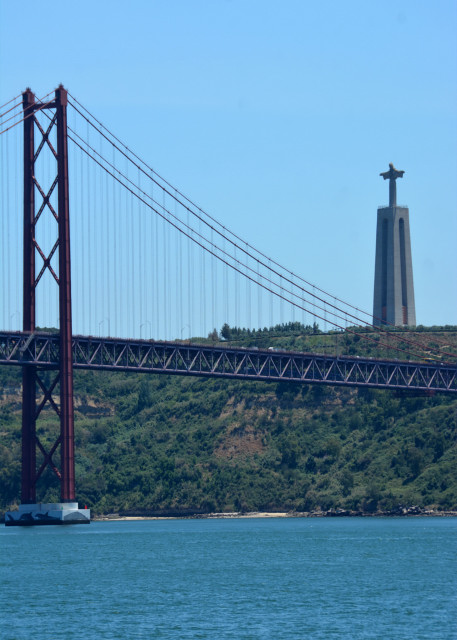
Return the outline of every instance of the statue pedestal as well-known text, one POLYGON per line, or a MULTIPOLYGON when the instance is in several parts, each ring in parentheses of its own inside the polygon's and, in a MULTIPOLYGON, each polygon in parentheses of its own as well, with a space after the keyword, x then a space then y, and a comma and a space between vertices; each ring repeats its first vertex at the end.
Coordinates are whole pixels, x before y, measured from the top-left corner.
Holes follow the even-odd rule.
POLYGON ((78 502, 69 502, 67 503, 49 503, 27 504, 20 504, 18 511, 5 512, 5 526, 11 526, 59 525, 76 524, 90 524, 90 509, 78 509, 78 502))

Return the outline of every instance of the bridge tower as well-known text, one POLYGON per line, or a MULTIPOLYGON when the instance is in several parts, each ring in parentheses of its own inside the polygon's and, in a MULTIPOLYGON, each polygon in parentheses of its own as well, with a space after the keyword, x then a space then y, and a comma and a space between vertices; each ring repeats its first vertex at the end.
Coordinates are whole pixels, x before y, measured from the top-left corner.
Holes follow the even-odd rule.
POLYGON ((23 331, 33 337, 36 327, 36 293, 44 273, 48 268, 57 287, 59 298, 59 322, 60 342, 59 366, 49 379, 36 365, 23 365, 22 404, 22 465, 21 504, 18 511, 6 512, 5 525, 69 524, 90 523, 90 510, 79 509, 75 497, 73 383, 71 288, 69 201, 67 127, 67 91, 60 85, 53 100, 46 103, 37 102, 31 90, 27 89, 23 94, 24 138, 24 215, 23 240, 23 331), (50 405, 59 417, 60 432, 51 448, 46 451, 37 434, 36 423, 45 405, 50 405), (46 467, 50 468, 60 480, 61 503, 36 504, 36 485, 46 467), (49 255, 45 254, 38 241, 37 227, 47 206, 56 222, 57 237, 49 255), (56 176, 46 193, 39 181, 38 161, 45 145, 56 162, 56 176), (45 130, 36 116, 38 111, 46 111, 50 122, 45 130), (56 130, 57 150, 52 143, 50 134, 55 126, 56 130), (58 274, 53 267, 52 258, 58 250, 58 274), (57 212, 52 203, 52 194, 57 187, 57 212), (60 447, 60 468, 52 459, 60 447), (58 387, 60 396, 59 406, 52 396, 58 387), (37 388, 41 388, 42 400, 37 404, 37 388), (42 265, 37 275, 36 262, 41 259, 42 265), (36 195, 41 196, 41 202, 35 203, 36 195))
POLYGON ((396 170, 391 163, 388 171, 380 174, 385 180, 389 178, 389 207, 378 207, 377 221, 376 250, 373 311, 373 324, 377 326, 384 324, 396 326, 415 326, 416 322, 409 220, 409 208, 397 205, 396 194, 396 179, 403 177, 404 171, 396 170))

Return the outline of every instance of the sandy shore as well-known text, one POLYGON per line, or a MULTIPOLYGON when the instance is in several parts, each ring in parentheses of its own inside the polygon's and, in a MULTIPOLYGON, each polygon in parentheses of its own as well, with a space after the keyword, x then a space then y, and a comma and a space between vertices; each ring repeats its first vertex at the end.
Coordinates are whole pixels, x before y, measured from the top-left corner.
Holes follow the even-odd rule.
MULTIPOLYGON (((134 521, 157 520, 212 519, 286 518, 309 518, 350 517, 457 517, 457 511, 444 511, 420 510, 413 508, 406 508, 401 512, 377 512, 371 513, 339 510, 331 511, 295 512, 250 512, 246 513, 236 512, 221 512, 206 514, 190 514, 156 515, 152 516, 142 515, 128 516, 115 513, 103 515, 92 515, 91 521, 134 521)), ((0 517, 0 523, 4 523, 4 517, 0 517)))
POLYGON ((235 518, 239 519, 244 518, 275 518, 296 517, 295 514, 284 512, 277 512, 273 513, 267 512, 252 512, 248 513, 226 512, 218 513, 179 516, 121 516, 114 514, 113 515, 99 516, 94 517, 93 520, 104 521, 128 521, 151 520, 187 519, 231 519, 235 518))
POLYGON ((235 512, 227 512, 177 516, 120 516, 117 514, 110 514, 102 516, 96 516, 92 518, 95 521, 131 521, 154 520, 187 519, 237 519, 260 518, 311 518, 334 517, 439 517, 457 517, 457 511, 424 511, 420 512, 390 513, 377 512, 373 513, 353 512, 326 512, 322 511, 310 512, 251 512, 247 513, 235 512))

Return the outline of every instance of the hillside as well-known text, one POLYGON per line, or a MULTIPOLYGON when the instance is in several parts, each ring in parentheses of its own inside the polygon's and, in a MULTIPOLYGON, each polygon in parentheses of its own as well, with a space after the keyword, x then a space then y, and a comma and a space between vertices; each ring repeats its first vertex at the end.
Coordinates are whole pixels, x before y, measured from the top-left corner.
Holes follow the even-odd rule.
MULTIPOLYGON (((123 511, 149 512, 154 511, 309 511, 317 509, 390 510, 400 504, 457 510, 457 480, 455 473, 457 458, 457 399, 448 396, 420 397, 396 395, 386 391, 337 388, 327 386, 198 379, 174 376, 77 371, 75 375, 75 418, 77 499, 98 514, 123 511)), ((20 369, 0 366, 0 510, 20 501, 20 369)), ((265 331, 263 336, 232 328, 229 339, 240 345, 252 344, 308 350, 319 350, 318 340, 327 350, 336 345, 335 335, 304 331, 299 325, 265 331)), ((418 331, 450 350, 457 346, 457 331, 453 328, 418 331)), ((40 484, 38 500, 58 502, 59 492, 54 476, 47 470, 40 484)), ((38 435, 44 443, 49 441, 49 432, 58 426, 49 409, 39 421, 38 435)), ((344 339, 348 352, 357 353, 359 346, 357 336, 340 335, 338 349, 344 339)))

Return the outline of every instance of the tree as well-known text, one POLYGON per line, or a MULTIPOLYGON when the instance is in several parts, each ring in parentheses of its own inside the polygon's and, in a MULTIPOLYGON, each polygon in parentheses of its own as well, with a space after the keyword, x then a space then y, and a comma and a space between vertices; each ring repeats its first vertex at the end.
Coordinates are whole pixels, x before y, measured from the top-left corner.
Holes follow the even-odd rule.
POLYGON ((143 378, 140 383, 138 391, 138 396, 137 405, 138 411, 140 411, 147 407, 149 407, 152 403, 152 395, 148 379, 143 378))
POLYGON ((214 328, 212 332, 209 333, 208 338, 213 342, 217 342, 219 339, 219 335, 216 329, 214 328))
POLYGON ((340 483, 342 487, 343 496, 347 496, 354 485, 354 479, 352 473, 347 469, 343 469, 340 476, 340 483))
POLYGON ((221 331, 221 337, 225 340, 231 340, 231 330, 228 324, 226 323, 225 323, 222 328, 221 331))

